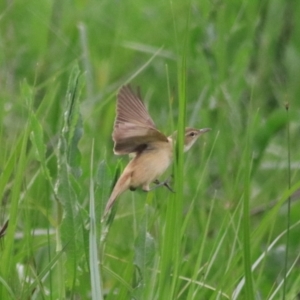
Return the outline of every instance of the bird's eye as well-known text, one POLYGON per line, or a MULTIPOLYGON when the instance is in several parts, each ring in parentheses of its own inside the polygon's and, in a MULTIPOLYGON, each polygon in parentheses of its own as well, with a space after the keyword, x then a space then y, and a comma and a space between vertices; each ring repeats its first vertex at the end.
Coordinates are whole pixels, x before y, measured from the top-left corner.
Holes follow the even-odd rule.
POLYGON ((191 132, 190 135, 191 137, 195 136, 195 132, 191 132))

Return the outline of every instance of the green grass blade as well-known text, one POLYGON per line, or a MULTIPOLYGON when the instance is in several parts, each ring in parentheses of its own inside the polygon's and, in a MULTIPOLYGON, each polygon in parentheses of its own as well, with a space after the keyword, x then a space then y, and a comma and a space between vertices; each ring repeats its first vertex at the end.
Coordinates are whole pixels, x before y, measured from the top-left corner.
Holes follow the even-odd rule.
POLYGON ((94 185, 93 175, 94 155, 94 141, 92 145, 91 158, 91 163, 90 167, 91 173, 90 178, 91 176, 90 183, 90 212, 89 210, 90 218, 90 222, 89 245, 89 257, 90 273, 91 281, 92 295, 92 299, 97 300, 103 299, 102 295, 103 295, 101 284, 101 278, 99 270, 99 259, 98 255, 97 234, 96 218, 95 211, 94 185))
POLYGON ((251 129, 251 125, 249 124, 249 128, 250 128, 246 137, 245 153, 244 162, 244 182, 243 205, 243 219, 242 223, 243 229, 243 259, 245 275, 245 298, 250 300, 254 298, 253 277, 251 267, 252 262, 251 253, 251 241, 250 210, 250 202, 251 198, 250 194, 251 186, 251 167, 252 163, 251 142, 252 134, 251 129))
MULTIPOLYGON (((284 271, 283 290, 283 294, 282 299, 284 300, 286 299, 287 289, 288 264, 289 247, 290 239, 290 232, 291 212, 291 197, 290 195, 288 199, 287 220, 287 224, 286 245, 285 256, 284 271)), ((287 167, 288 171, 287 182, 288 188, 290 191, 291 185, 291 164, 290 143, 290 131, 289 110, 289 104, 287 103, 285 107, 286 107, 287 119, 287 153, 288 151, 287 160, 287 167)))
POLYGON ((78 143, 82 134, 82 128, 81 119, 79 111, 79 98, 81 89, 79 80, 80 72, 76 65, 71 72, 66 98, 67 102, 65 114, 64 122, 59 141, 58 150, 58 179, 56 183, 57 213, 59 228, 57 228, 57 251, 61 251, 62 247, 66 246, 66 251, 68 254, 66 262, 63 262, 62 257, 59 261, 58 267, 60 276, 62 276, 61 280, 60 297, 65 297, 65 288, 64 284, 73 291, 75 287, 78 268, 78 263, 82 258, 78 254, 83 252, 78 250, 83 249, 84 225, 82 221, 81 215, 78 210, 78 202, 80 198, 80 188, 77 179, 81 175, 80 162, 80 153, 78 149, 78 143), (65 269, 67 269, 67 278, 63 279, 65 269), (65 211, 61 222, 62 212, 62 207, 65 211))
MULTIPOLYGON (((26 166, 28 159, 26 154, 27 152, 27 148, 30 131, 30 127, 27 123, 23 132, 19 152, 16 152, 14 158, 15 169, 14 176, 14 183, 11 190, 9 213, 9 225, 7 229, 5 240, 5 247, 2 253, 1 258, 2 263, 0 264, 1 276, 4 278, 13 278, 14 268, 15 263, 12 254, 15 250, 15 240, 14 236, 16 231, 18 221, 19 213, 19 201, 22 189, 22 185, 24 180, 24 175, 26 166)), ((23 96, 26 101, 30 102, 32 101, 31 96, 32 96, 28 91, 26 86, 23 86, 23 96)), ((1 295, 5 299, 7 294, 1 288, 1 295)), ((4 172, 6 177, 11 170, 8 170, 8 173, 4 172)), ((6 178, 1 177, 2 181, 6 178)), ((5 184, 4 180, 2 184, 5 184)))

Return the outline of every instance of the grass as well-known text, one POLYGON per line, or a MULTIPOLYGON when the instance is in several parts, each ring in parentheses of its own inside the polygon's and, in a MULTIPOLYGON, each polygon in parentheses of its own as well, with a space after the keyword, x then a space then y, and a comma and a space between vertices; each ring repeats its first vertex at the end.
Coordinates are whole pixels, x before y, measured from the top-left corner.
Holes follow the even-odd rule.
POLYGON ((0 281, 0 299, 277 299, 295 299, 299 293, 299 209, 299 110, 299 17, 300 4, 296 1, 232 1, 227 3, 218 1, 163 2, 129 1, 124 2, 102 1, 50 2, 17 0, 1 3, 0 25, 0 120, 0 230, 0 281), (147 194, 141 191, 126 192, 120 196, 114 209, 114 217, 106 228, 101 222, 103 211, 115 179, 127 163, 128 158, 113 156, 111 135, 115 113, 115 96, 119 87, 129 82, 135 87, 140 85, 143 98, 158 128, 167 135, 175 129, 182 133, 185 126, 211 127, 212 131, 202 137, 187 154, 183 154, 180 135, 173 166, 164 176, 174 175, 173 186, 176 194, 161 188, 147 194), (288 116, 284 105, 289 102, 288 116))

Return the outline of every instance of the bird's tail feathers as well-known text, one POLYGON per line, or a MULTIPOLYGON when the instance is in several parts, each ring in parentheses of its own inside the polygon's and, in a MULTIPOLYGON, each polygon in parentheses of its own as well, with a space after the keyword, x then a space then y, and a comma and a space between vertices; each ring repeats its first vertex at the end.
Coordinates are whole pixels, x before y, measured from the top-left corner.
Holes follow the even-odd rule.
POLYGON ((130 184, 130 178, 131 174, 129 173, 123 173, 116 183, 112 192, 106 205, 104 212, 104 215, 105 217, 113 205, 119 195, 129 188, 130 184))

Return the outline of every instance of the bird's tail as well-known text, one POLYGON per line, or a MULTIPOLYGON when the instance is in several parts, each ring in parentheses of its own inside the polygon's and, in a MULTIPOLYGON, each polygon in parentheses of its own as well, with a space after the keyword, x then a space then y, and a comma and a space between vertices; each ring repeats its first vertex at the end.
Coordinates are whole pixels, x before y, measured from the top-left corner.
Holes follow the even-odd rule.
POLYGON ((107 203, 104 212, 104 217, 105 217, 113 205, 119 195, 129 188, 130 184, 130 180, 131 174, 126 172, 126 173, 124 172, 120 177, 115 185, 113 190, 107 203))

